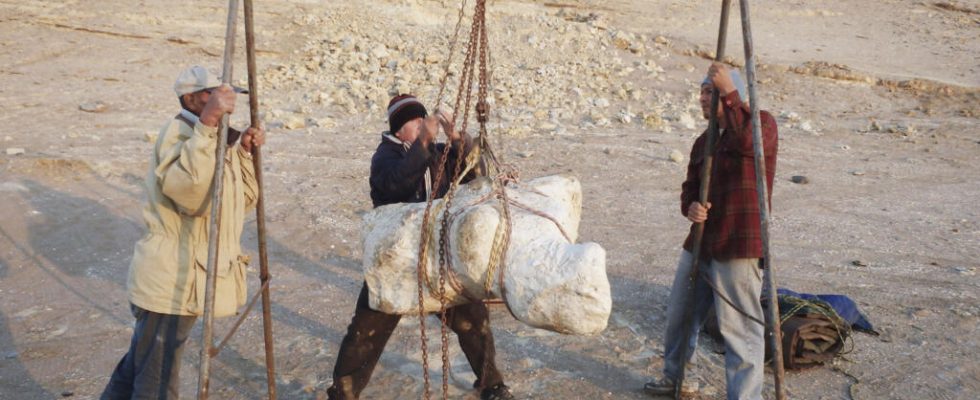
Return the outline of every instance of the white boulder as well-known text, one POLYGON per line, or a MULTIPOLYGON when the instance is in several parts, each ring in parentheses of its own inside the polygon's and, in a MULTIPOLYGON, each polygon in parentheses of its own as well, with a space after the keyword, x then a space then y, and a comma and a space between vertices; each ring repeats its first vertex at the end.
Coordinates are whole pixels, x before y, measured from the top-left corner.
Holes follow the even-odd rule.
MULTIPOLYGON (((501 221, 502 208, 499 200, 488 196, 493 188, 487 178, 479 178, 459 188, 452 202, 449 223, 449 260, 463 294, 446 283, 446 299, 449 306, 468 303, 471 299, 503 298, 516 318, 534 327, 570 334, 593 334, 604 330, 611 310, 610 288, 605 271, 605 250, 596 243, 576 243, 581 210, 581 185, 575 177, 557 175, 540 178, 507 187, 507 196, 514 201, 509 207, 511 235, 502 264, 493 270, 489 295, 485 290, 494 239, 501 221)), ((394 314, 414 314, 418 312, 418 252, 425 203, 401 203, 376 208, 364 216, 363 234, 365 279, 368 285, 371 309, 394 314)), ((426 267, 428 282, 423 284, 424 309, 430 312, 439 311, 439 241, 444 202, 441 198, 432 204, 426 267)))

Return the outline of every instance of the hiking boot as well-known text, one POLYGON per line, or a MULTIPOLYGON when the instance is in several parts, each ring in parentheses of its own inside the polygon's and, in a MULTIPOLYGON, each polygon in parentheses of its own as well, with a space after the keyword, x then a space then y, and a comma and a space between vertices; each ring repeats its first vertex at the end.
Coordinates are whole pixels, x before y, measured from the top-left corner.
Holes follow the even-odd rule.
POLYGON ((507 386, 502 383, 484 389, 481 391, 480 400, 515 400, 515 398, 507 386))
MULTIPOLYGON (((648 382, 644 386, 644 392, 654 396, 670 396, 674 395, 675 385, 675 380, 665 377, 648 382)), ((699 389, 699 385, 697 381, 689 378, 683 381, 680 394, 689 396, 697 393, 699 389)))

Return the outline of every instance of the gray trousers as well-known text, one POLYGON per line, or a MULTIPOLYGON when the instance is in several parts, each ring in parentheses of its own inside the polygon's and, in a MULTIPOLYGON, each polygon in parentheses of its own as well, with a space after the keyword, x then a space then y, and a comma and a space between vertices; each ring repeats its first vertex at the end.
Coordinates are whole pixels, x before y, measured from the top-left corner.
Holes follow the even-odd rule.
MULTIPOLYGON (((725 359, 727 394, 728 400, 761 400, 764 370, 764 326, 750 319, 732 307, 718 296, 702 277, 695 281, 692 334, 688 344, 688 362, 693 361, 699 332, 705 320, 707 311, 713 302, 716 308, 719 327, 725 343, 725 359)), ((735 259, 723 261, 703 259, 698 268, 719 292, 742 310, 760 320, 764 320, 760 299, 762 284, 761 271, 758 267, 758 259, 735 259)), ((679 376, 684 333, 683 328, 687 298, 687 287, 689 274, 692 267, 693 255, 686 251, 682 251, 668 302, 664 357, 664 376, 672 380, 679 376)))
POLYGON ((187 316, 163 314, 148 311, 132 305, 132 311, 136 320, 129 350, 118 364, 99 400, 160 399, 179 399, 179 372, 184 345, 196 320, 196 316, 187 316))

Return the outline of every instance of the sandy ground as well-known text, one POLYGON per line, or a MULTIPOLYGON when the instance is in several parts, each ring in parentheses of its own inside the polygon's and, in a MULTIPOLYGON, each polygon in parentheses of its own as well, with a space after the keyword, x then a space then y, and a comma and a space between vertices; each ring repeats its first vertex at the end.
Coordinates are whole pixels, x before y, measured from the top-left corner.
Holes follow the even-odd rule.
MULTIPOLYGON (((759 60, 760 103, 779 117, 781 141, 772 212, 772 250, 779 284, 803 292, 847 294, 856 300, 883 334, 856 334, 848 353, 827 367, 786 374, 791 399, 975 399, 980 391, 980 365, 973 359, 978 349, 980 214, 974 204, 980 193, 980 1, 809 1, 754 2, 753 28, 759 60), (794 175, 807 176, 808 185, 790 182, 794 175)), ((96 398, 128 344, 132 324, 124 284, 133 245, 143 232, 141 183, 154 134, 178 110, 170 86, 180 69, 195 62, 220 69, 226 3, 219 1, 177 2, 1 0, 0 15, 0 211, 0 399, 96 398), (93 114, 80 109, 101 101, 107 109, 93 114)), ((615 303, 607 330, 594 337, 563 336, 523 326, 498 307, 492 311, 500 367, 519 398, 639 399, 642 384, 660 371, 665 303, 687 222, 678 213, 677 199, 686 164, 669 160, 672 149, 686 153, 705 123, 698 117, 695 92, 715 43, 719 12, 716 1, 492 1, 490 22, 499 113, 491 131, 500 154, 529 177, 568 172, 580 177, 585 191, 581 240, 603 244, 615 303)), ((459 3, 420 1, 331 2, 270 0, 256 3, 261 104, 269 134, 265 170, 279 394, 282 399, 313 399, 329 385, 334 358, 360 286, 359 216, 370 207, 367 183, 369 157, 385 124, 382 110, 390 91, 407 88, 432 101, 459 3)), ((265 389, 260 319, 253 314, 214 364, 212 399, 261 399, 265 389)), ((364 399, 418 398, 422 385, 417 319, 405 318, 388 346, 364 399)), ((724 397, 723 357, 701 345, 697 369, 705 400, 724 397)), ((473 399, 472 375, 454 341, 451 398, 473 399)), ((197 327, 183 364, 182 394, 194 397, 200 332, 197 327)), ((739 65, 742 49, 734 11, 728 52, 739 65)), ((242 238, 248 251, 255 253, 254 232, 242 238)), ((434 385, 441 379, 438 360, 431 360, 434 385)), ((244 76, 243 52, 239 49, 236 77, 244 76)), ((432 328, 429 348, 438 347, 438 333, 432 328)), ((241 110, 234 119, 240 127, 248 116, 241 110)), ((767 375, 766 399, 772 397, 771 376, 767 375)))

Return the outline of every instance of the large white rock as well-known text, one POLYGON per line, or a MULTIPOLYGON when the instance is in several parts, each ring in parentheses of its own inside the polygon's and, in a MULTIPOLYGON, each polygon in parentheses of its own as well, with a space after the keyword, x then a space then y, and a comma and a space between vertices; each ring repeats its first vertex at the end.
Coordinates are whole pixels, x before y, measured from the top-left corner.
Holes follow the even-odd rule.
MULTIPOLYGON (((557 223, 512 204, 509 208, 512 230, 503 265, 497 268, 492 279, 491 293, 487 296, 485 289, 493 239, 501 219, 502 207, 498 199, 483 200, 492 189, 489 179, 480 178, 460 187, 451 206, 448 257, 466 293, 478 299, 503 298, 516 318, 534 327, 570 334, 593 334, 604 330, 611 310, 610 288, 605 271, 605 250, 596 243, 576 243, 581 211, 581 185, 575 177, 558 175, 540 178, 507 187, 507 195, 516 202, 554 218, 557 223), (505 293, 501 295, 500 278, 502 267, 505 293)), ((425 203, 403 203, 376 208, 364 216, 363 234, 365 279, 369 289, 371 309, 394 314, 414 314, 418 312, 418 274, 417 269, 421 224, 425 208, 425 203)), ((439 311, 438 292, 432 293, 431 288, 439 289, 438 245, 444 202, 440 199, 435 201, 432 208, 426 268, 430 282, 423 285, 424 308, 430 312, 439 311)), ((449 305, 463 304, 470 301, 446 283, 446 295, 449 305)))

